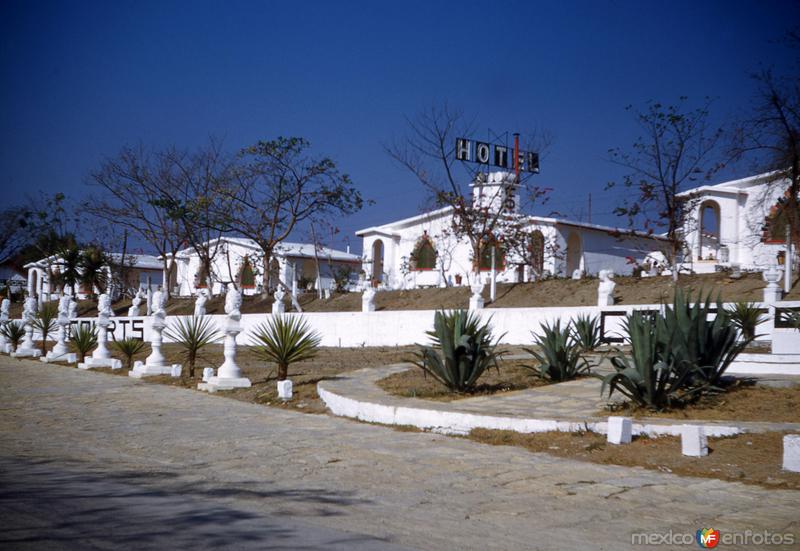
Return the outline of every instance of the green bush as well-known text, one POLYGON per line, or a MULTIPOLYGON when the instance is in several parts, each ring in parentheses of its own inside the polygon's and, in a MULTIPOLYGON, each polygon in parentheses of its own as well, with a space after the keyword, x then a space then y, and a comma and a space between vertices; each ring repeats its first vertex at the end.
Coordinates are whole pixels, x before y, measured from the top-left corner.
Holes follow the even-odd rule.
POLYGON ((632 351, 630 357, 618 354, 611 360, 616 372, 604 378, 601 394, 608 387, 610 396, 614 391, 618 391, 639 405, 659 410, 695 398, 704 392, 720 390, 720 380, 735 357, 749 344, 750 340, 737 341, 736 329, 720 301, 716 301, 716 317, 712 320, 708 319, 712 311, 710 295, 703 300, 702 293, 694 304, 690 297, 678 289, 675 293, 672 306, 665 306, 663 315, 634 312, 625 319, 632 351))
POLYGON ((5 321, 0 327, 0 334, 8 340, 14 350, 16 350, 19 344, 23 339, 25 335, 25 328, 23 323, 19 321, 5 321))
POLYGON ((84 362, 86 356, 91 350, 97 346, 97 332, 95 328, 88 324, 79 323, 71 330, 70 341, 71 347, 75 350, 79 357, 79 362, 84 362))
POLYGON ((126 361, 126 368, 131 369, 134 356, 140 352, 145 348, 145 342, 141 340, 130 337, 120 340, 114 340, 112 344, 115 349, 121 354, 123 355, 126 361))
POLYGON ((267 361, 276 363, 278 367, 278 381, 287 379, 289 366, 293 363, 310 359, 316 355, 321 339, 318 333, 311 330, 305 321, 299 317, 276 315, 271 319, 255 327, 251 336, 254 351, 258 356, 267 361))
POLYGON ((571 332, 574 339, 581 348, 585 351, 589 351, 594 350, 602 344, 601 340, 599 316, 579 315, 572 323, 572 327, 571 332))
POLYGON ((524 349, 529 353, 534 356, 539 363, 537 367, 528 367, 540 377, 553 382, 560 382, 572 380, 578 376, 589 372, 591 366, 582 355, 584 349, 575 336, 571 323, 562 329, 559 320, 552 326, 546 323, 541 326, 543 334, 541 336, 534 334, 534 344, 540 348, 541 352, 535 349, 524 349))
POLYGON ((685 390, 694 372, 691 366, 683 365, 676 369, 669 355, 665 353, 665 325, 657 318, 639 311, 633 311, 626 319, 625 325, 631 350, 630 357, 620 353, 610 359, 616 372, 604 377, 601 389, 601 396, 608 387, 609 397, 616 391, 640 406, 656 410, 660 410, 682 402, 689 398, 695 392, 685 390))
POLYGON ((56 322, 58 315, 58 307, 57 303, 51 302, 45 302, 36 314, 32 322, 33 329, 40 333, 42 340, 41 346, 43 356, 46 352, 46 345, 48 336, 56 329, 56 322))
POLYGON ((763 315, 760 308, 754 303, 738 302, 728 311, 731 323, 739 329, 743 338, 751 341, 756 338, 755 332, 758 325, 765 321, 767 317, 763 315))
POLYGON ((497 361, 502 355, 495 350, 501 337, 493 342, 491 327, 489 322, 482 324, 480 318, 474 314, 463 310, 454 311, 437 311, 434 320, 434 330, 426 332, 431 340, 431 346, 421 346, 413 363, 452 391, 463 392, 472 389, 485 370, 492 367, 498 368, 497 361))
POLYGON ((672 365, 689 365, 700 369, 694 373, 700 376, 702 380, 693 380, 692 384, 717 386, 726 369, 735 358, 753 339, 745 338, 737 342, 737 331, 718 297, 716 301, 716 317, 712 320, 708 319, 712 310, 710 294, 703 300, 701 292, 695 304, 691 303, 691 294, 684 295, 682 289, 676 289, 672 307, 667 306, 661 319, 664 326, 665 352, 670 356, 672 365))
POLYGON ((205 316, 189 316, 185 317, 178 317, 175 322, 164 330, 164 336, 172 340, 183 349, 182 356, 188 367, 188 376, 193 379, 195 375, 195 366, 198 352, 207 345, 217 342, 223 336, 217 330, 212 318, 205 316))

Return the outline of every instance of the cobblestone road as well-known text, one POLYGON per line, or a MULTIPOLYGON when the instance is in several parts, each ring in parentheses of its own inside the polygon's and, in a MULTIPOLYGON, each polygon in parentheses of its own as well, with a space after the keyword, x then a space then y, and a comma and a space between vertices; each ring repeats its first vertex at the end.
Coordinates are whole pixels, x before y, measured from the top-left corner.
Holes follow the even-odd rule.
MULTIPOLYGON (((83 489, 78 497, 94 499, 94 508, 82 507, 79 519, 94 544, 124 536, 128 547, 229 547, 292 548, 290 531, 309 531, 308 548, 335 537, 350 538, 353 549, 380 549, 389 543, 419 549, 622 549, 630 547, 632 533, 691 532, 709 526, 722 531, 766 530, 800 535, 800 492, 776 491, 713 480, 684 478, 655 472, 570 461, 507 447, 494 447, 428 433, 406 433, 336 418, 277 410, 197 392, 139 382, 131 379, 0 357, 0 467, 4 472, 0 509, 3 520, 0 546, 11 548, 69 548, 69 540, 48 546, 47 534, 62 534, 69 513, 50 499, 60 482, 83 489), (151 524, 143 522, 141 496, 160 504, 151 524), (42 504, 32 497, 29 481, 43 480, 42 504), (194 535, 181 536, 183 528, 205 526, 194 535)), ((57 497, 68 505, 70 492, 57 497)))

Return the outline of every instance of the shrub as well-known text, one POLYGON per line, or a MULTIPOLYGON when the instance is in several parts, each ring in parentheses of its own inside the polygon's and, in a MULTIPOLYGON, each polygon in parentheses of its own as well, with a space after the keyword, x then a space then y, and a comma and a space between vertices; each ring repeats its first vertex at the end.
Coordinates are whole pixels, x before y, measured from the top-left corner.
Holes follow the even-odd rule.
POLYGON ((41 334, 42 342, 41 346, 43 355, 46 351, 46 345, 48 336, 56 329, 56 322, 58 315, 58 307, 57 303, 51 302, 45 302, 36 314, 32 322, 32 327, 41 334))
POLYGON ((73 349, 74 348, 79 357, 79 362, 84 362, 85 358, 89 351, 90 351, 97 346, 97 332, 95 328, 88 324, 77 324, 71 331, 71 338, 70 342, 73 349))
POLYGON ((0 334, 8 340, 14 350, 16 350, 19 344, 25 336, 25 328, 23 323, 19 321, 5 321, 0 328, 0 334))
POLYGON ((572 324, 572 336, 579 346, 585 351, 590 351, 595 349, 601 345, 599 316, 579 315, 576 320, 572 324))
POLYGON ((700 369, 696 373, 702 377, 702 381, 692 381, 693 384, 706 384, 717 386, 726 369, 739 353, 751 342, 753 338, 745 338, 737 343, 737 331, 718 297, 716 301, 716 316, 712 321, 708 319, 711 314, 711 297, 710 293, 703 301, 701 292, 693 305, 690 294, 685 295, 681 289, 676 289, 672 307, 667 306, 661 320, 664 325, 665 353, 671 357, 673 366, 690 365, 700 369))
POLYGON ((755 332, 758 325, 765 321, 767 318, 760 310, 755 303, 737 302, 728 312, 731 323, 739 329, 743 338, 750 341, 754 340, 756 336, 755 332))
POLYGON ((463 310, 456 310, 451 312, 437 311, 434 320, 434 329, 427 332, 431 339, 431 346, 422 346, 413 363, 452 391, 463 392, 473 388, 476 382, 486 369, 494 367, 498 370, 497 361, 501 355, 495 351, 501 335, 494 343, 489 321, 482 325, 480 318, 474 314, 463 310))
POLYGON ((299 317, 276 315, 271 319, 255 327, 251 336, 255 353, 263 360, 276 363, 278 367, 278 381, 287 379, 289 366, 293 363, 310 359, 316 355, 321 339, 320 335, 310 329, 306 322, 299 317))
POLYGON ((608 387, 609 398, 614 391, 618 391, 639 406, 656 410, 660 410, 688 399, 694 392, 687 393, 683 391, 693 373, 693 367, 684 365, 676 370, 665 352, 664 324, 645 313, 634 311, 626 319, 625 326, 629 335, 628 340, 632 348, 630 358, 620 353, 610 359, 616 372, 603 377, 601 396, 608 387))
POLYGON ((114 340, 112 344, 119 353, 123 355, 126 361, 126 368, 131 369, 134 356, 143 350, 145 346, 145 342, 141 340, 129 337, 122 340, 114 340))
POLYGON ((183 349, 182 356, 188 367, 188 376, 193 379, 195 375, 195 365, 198 352, 207 345, 217 342, 222 337, 211 318, 206 316, 178 317, 172 325, 164 330, 164 335, 171 339, 183 349))
POLYGON ((533 355, 539 363, 539 366, 529 368, 542 378, 554 382, 569 381, 590 370, 591 365, 581 356, 585 348, 576 340, 570 323, 562 329, 559 320, 552 326, 544 322, 541 327, 543 332, 542 336, 534 335, 534 344, 540 348, 541 352, 534 349, 524 349, 529 353, 533 355))

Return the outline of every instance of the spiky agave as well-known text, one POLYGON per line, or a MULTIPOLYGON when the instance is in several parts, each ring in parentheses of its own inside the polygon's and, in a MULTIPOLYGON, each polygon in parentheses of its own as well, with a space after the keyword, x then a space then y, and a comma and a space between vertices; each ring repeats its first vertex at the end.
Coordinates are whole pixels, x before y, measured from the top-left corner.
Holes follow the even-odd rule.
POLYGON ((756 329, 758 325, 764 322, 767 318, 763 313, 762 309, 758 307, 755 303, 745 302, 736 302, 727 312, 731 323, 739 329, 743 338, 751 341, 756 338, 756 329))
POLYGON ((142 351, 145 347, 145 342, 141 340, 130 337, 120 340, 114 340, 112 346, 125 358, 126 368, 131 369, 134 356, 142 351))
POLYGON ((90 323, 80 323, 72 328, 70 334, 70 345, 76 352, 79 358, 79 362, 84 362, 86 356, 91 350, 97 346, 97 331, 90 323))
POLYGON ((172 325, 164 329, 164 335, 179 345, 183 349, 182 356, 188 367, 188 374, 191 379, 195 376, 195 366, 198 353, 202 348, 219 341, 222 336, 210 316, 189 316, 177 318, 172 325))
POLYGON ((572 380, 578 376, 590 372, 591 366, 582 355, 584 348, 575 337, 570 324, 562 329, 560 319, 551 326, 547 322, 541 325, 542 335, 533 334, 535 343, 540 349, 524 349, 529 353, 534 356, 539 363, 539 366, 526 366, 542 378, 554 382, 560 382, 572 380))
POLYGON ((472 389, 481 375, 492 366, 498 369, 498 362, 502 354, 497 352, 496 348, 502 336, 494 340, 490 322, 482 323, 479 317, 473 313, 462 310, 453 311, 437 311, 434 318, 434 330, 426 332, 431 340, 431 346, 422 346, 413 363, 452 391, 463 392, 472 389))
POLYGON ((251 341, 254 353, 263 360, 276 363, 278 368, 277 373, 279 381, 287 379, 289 366, 293 363, 310 359, 316 356, 321 340, 321 336, 310 328, 306 322, 299 317, 288 315, 275 315, 270 319, 256 326, 251 333, 251 341))
POLYGON ((20 321, 14 321, 10 320, 2 323, 0 326, 0 334, 7 339, 12 346, 15 351, 19 344, 25 336, 25 329, 24 324, 20 321))
POLYGON ((592 351, 601 345, 600 325, 598 316, 592 316, 588 315, 580 315, 571 323, 571 334, 576 343, 585 351, 592 351))
POLYGON ((42 340, 41 348, 43 355, 46 351, 46 345, 48 337, 56 328, 56 322, 58 315, 58 307, 56 303, 52 302, 45 302, 36 314, 32 322, 33 329, 40 333, 42 340))

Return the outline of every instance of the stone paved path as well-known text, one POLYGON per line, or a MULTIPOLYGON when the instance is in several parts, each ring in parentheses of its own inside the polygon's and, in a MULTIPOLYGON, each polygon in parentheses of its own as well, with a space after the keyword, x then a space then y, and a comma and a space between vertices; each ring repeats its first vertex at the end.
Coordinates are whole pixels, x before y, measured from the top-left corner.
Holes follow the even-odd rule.
MULTIPOLYGON (((123 532, 131 549, 157 543, 170 549, 188 515, 193 523, 206 523, 206 540, 175 540, 178 546, 221 547, 246 540, 226 537, 230 518, 263 525, 264 530, 247 534, 264 548, 283 548, 278 532, 310 526, 344 532, 365 548, 380 549, 387 542, 417 549, 630 549, 631 533, 693 532, 704 525, 725 531, 764 530, 794 533, 800 542, 800 492, 767 489, 714 480, 685 478, 649 471, 571 461, 509 447, 494 447, 428 433, 406 433, 337 418, 272 409, 193 391, 146 383, 127 378, 0 357, 0 469, 12 472, 0 500, 0 548, 20 548, 15 536, 32 533, 30 519, 23 527, 8 522, 10 511, 25 509, 26 480, 44 478, 53 490, 66 472, 82 478, 82 496, 95 492, 96 510, 81 510, 81 522, 95 527, 91 534, 94 542, 103 541, 102 527, 109 517, 130 519, 143 530, 141 542, 133 529, 123 532), (149 530, 141 522, 141 495, 161 503, 161 526, 149 530), (190 515, 196 502, 197 517, 190 515)), ((70 519, 69 510, 42 503, 31 548, 46 548, 44 537, 70 519)))

